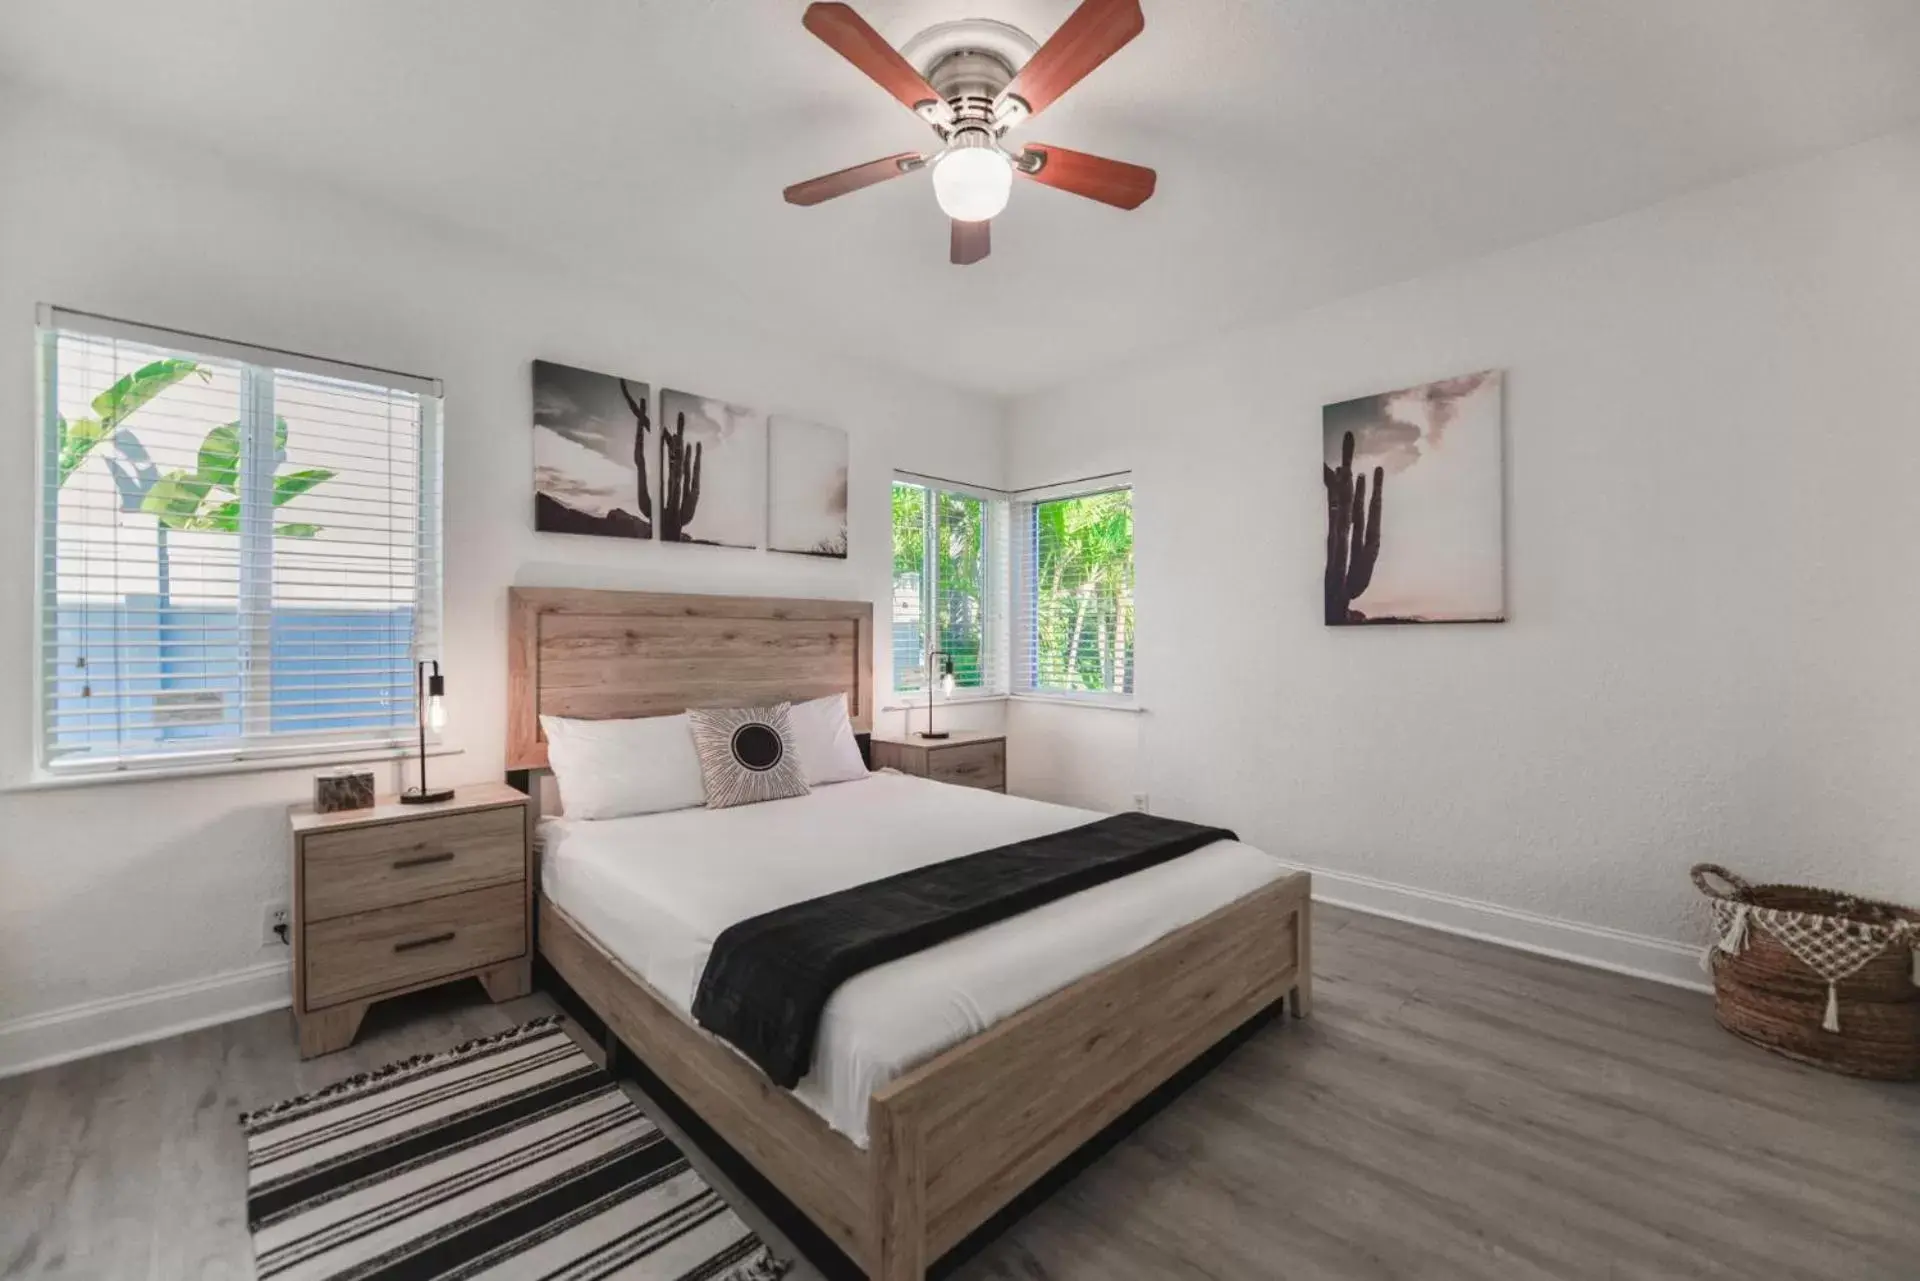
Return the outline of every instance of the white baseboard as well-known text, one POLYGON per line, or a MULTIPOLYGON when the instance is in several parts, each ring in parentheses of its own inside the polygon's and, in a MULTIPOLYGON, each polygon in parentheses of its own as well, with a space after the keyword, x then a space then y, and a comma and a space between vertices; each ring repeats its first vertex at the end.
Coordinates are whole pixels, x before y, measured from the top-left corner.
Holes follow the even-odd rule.
POLYGON ((1698 991, 1712 991, 1698 964, 1702 946, 1551 917, 1456 896, 1323 869, 1301 866, 1314 877, 1314 898, 1318 901, 1610 971, 1698 991))
POLYGON ((290 1006, 290 963, 278 960, 236 971, 90 1002, 0 1023, 0 1078, 290 1006))

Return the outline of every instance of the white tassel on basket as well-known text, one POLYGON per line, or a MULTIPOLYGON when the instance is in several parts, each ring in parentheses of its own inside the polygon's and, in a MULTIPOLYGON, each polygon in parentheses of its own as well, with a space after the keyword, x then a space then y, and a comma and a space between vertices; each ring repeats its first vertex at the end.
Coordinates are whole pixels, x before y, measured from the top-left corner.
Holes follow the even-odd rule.
MULTIPOLYGON (((1713 960, 1716 952, 1737 955, 1745 949, 1748 939, 1748 921, 1750 904, 1732 905, 1726 932, 1708 943, 1700 956, 1700 968, 1711 976, 1714 972, 1713 960)), ((1920 982, 1920 954, 1916 954, 1916 982, 1920 982)))
POLYGON ((1720 941, 1720 950, 1731 955, 1736 955, 1744 951, 1747 941, 1750 905, 1740 904, 1734 908, 1731 923, 1727 933, 1720 941))
POLYGON ((1828 998, 1822 1025, 1827 1032, 1838 1033, 1841 1029, 1839 1018, 1839 1007, 1837 993, 1837 983, 1830 981, 1828 985, 1828 998))

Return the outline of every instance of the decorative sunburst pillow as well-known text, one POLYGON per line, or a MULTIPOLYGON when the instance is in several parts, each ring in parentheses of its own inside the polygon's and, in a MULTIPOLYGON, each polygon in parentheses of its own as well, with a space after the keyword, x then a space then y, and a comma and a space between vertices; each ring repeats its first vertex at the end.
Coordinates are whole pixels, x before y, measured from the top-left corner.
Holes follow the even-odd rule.
POLYGON ((807 794, 809 789, 788 716, 788 703, 769 707, 733 709, 690 709, 687 714, 700 764, 708 808, 724 808, 807 794))

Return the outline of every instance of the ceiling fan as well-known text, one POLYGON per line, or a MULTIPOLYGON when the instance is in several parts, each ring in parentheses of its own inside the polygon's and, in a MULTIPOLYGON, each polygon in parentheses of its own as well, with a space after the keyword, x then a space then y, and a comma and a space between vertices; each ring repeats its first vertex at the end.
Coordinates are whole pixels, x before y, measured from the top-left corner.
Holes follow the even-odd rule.
POLYGON ((990 220, 1007 207, 1014 175, 1124 209, 1135 209, 1154 193, 1154 170, 1038 142, 1010 149, 1002 137, 1047 107, 1145 29, 1139 0, 1084 0, 1043 46, 1007 24, 979 20, 942 24, 921 33, 897 51, 845 3, 812 3, 805 12, 802 25, 926 121, 942 139, 932 153, 907 152, 879 159, 789 186, 783 196, 792 205, 812 205, 922 169, 930 170, 936 200, 951 220, 951 262, 964 266, 986 258, 990 249, 990 220), (925 72, 906 56, 916 53, 925 72))

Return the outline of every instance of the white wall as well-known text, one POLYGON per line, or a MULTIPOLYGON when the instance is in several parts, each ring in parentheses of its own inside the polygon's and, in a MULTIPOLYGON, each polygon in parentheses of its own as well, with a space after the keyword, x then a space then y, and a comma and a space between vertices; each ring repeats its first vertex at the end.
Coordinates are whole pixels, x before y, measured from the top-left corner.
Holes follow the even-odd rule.
MULTIPOLYGON (((246 173, 165 139, 144 139, 145 160, 91 132, 0 99, 0 402, 10 423, 9 462, 0 475, 0 710, 0 782, 17 783, 31 772, 35 303, 49 303, 441 377, 447 390, 446 491, 449 741, 463 753, 435 764, 436 778, 460 782, 499 778, 504 759, 506 587, 515 583, 867 598, 880 610, 879 672, 888 672, 889 472, 899 466, 998 484, 1003 468, 999 403, 809 352, 802 336, 765 334, 749 316, 704 313, 702 282, 661 278, 636 284, 565 277, 442 229, 412 224, 282 174, 246 173), (634 376, 843 426, 852 437, 851 559, 844 564, 763 553, 540 535, 532 531, 529 361, 537 356, 634 376)), ((311 769, 205 779, 0 793, 0 1069, 119 1036, 137 1036, 168 1020, 206 1018, 287 999, 283 949, 260 947, 261 907, 289 894, 284 807, 309 796, 311 769)), ((998 706, 969 713, 994 725, 998 706)))
POLYGON ((1652 940, 1697 939, 1688 864, 1717 859, 1754 878, 1811 881, 1920 901, 1920 679, 1920 196, 1920 131, 1907 131, 1271 324, 1165 351, 1012 408, 1009 481, 1024 486, 1123 467, 1136 473, 1139 718, 1019 703, 1008 713, 1015 789, 1115 809, 1146 790, 1155 810, 1228 824, 1277 855, 1328 871, 1328 895, 1678 977, 1685 955, 1652 940), (1329 630, 1320 623, 1324 517, 1319 412, 1323 404, 1486 367, 1506 368, 1509 611, 1506 625, 1329 630))

